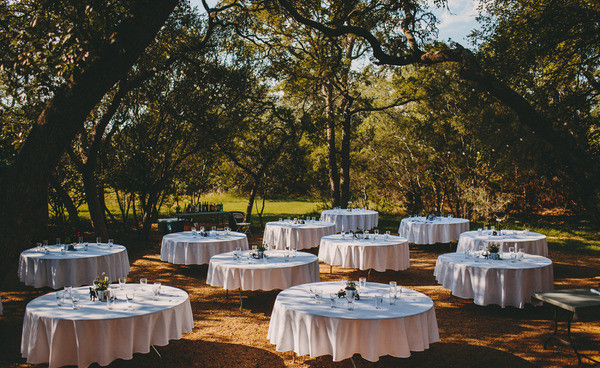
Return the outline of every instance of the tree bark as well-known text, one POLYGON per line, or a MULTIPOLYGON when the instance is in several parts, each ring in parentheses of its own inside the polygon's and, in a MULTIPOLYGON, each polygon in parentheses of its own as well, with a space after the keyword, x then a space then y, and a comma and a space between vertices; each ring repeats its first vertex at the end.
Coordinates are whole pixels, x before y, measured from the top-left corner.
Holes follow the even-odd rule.
POLYGON ((351 196, 350 189, 350 185, 351 177, 350 179, 351 159, 350 160, 351 129, 352 112, 350 110, 353 100, 348 98, 348 96, 345 96, 342 104, 342 111, 343 115, 342 124, 341 150, 340 154, 341 158, 341 198, 340 200, 342 204, 347 204, 350 200, 351 196))
POLYGON ((78 216, 78 211, 71 198, 67 192, 62 186, 60 182, 56 179, 54 175, 50 175, 50 183, 54 188, 65 206, 69 215, 69 221, 72 226, 80 232, 80 224, 78 216))
POLYGON ((328 155, 328 169, 329 177, 331 202, 333 207, 340 206, 346 209, 347 203, 340 203, 340 178, 337 164, 335 130, 335 117, 333 111, 333 86, 330 84, 323 84, 322 89, 326 101, 325 114, 327 121, 327 133, 328 155))
POLYGON ((50 175, 78 132, 82 129, 88 115, 110 88, 128 72, 139 56, 152 41, 173 10, 178 1, 174 0, 155 1, 149 0, 138 0, 131 10, 131 16, 119 25, 114 36, 114 42, 99 52, 98 56, 85 68, 74 73, 46 105, 31 130, 13 164, 0 175, 0 257, 0 283, 4 278, 8 269, 16 262, 21 251, 45 229, 48 220, 47 205, 50 175))

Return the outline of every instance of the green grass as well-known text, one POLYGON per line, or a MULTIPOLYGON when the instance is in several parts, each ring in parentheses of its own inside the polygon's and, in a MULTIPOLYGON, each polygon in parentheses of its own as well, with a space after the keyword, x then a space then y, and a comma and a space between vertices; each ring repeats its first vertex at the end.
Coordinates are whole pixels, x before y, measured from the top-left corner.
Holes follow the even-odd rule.
MULTIPOLYGON (((500 223, 503 229, 527 229, 546 235, 550 247, 581 253, 595 254, 600 253, 600 230, 586 223, 575 222, 563 223, 544 222, 543 218, 535 223, 507 222, 500 223)), ((262 219, 263 226, 267 221, 273 221, 279 218, 313 216, 318 218, 322 210, 329 208, 327 204, 319 200, 310 198, 295 198, 293 199, 275 199, 266 201, 262 219)), ((238 211, 245 212, 247 204, 247 197, 241 197, 226 193, 211 193, 200 197, 199 201, 204 202, 223 203, 224 211, 238 211)), ((378 229, 382 232, 389 230, 393 233, 397 233, 402 215, 380 213, 378 229)), ((106 205, 117 219, 121 217, 119 208, 114 193, 106 193, 106 205)), ((161 208, 160 217, 169 217, 176 207, 171 201, 161 208)), ((79 216, 81 220, 89 222, 89 212, 86 204, 79 207, 79 216)), ((252 216, 253 227, 260 226, 255 203, 253 207, 252 216)), ((472 221, 471 226, 472 230, 483 227, 484 223, 472 221)), ((189 202, 189 197, 179 202, 182 207, 189 202)), ((262 206, 262 199, 258 198, 257 203, 262 206)))

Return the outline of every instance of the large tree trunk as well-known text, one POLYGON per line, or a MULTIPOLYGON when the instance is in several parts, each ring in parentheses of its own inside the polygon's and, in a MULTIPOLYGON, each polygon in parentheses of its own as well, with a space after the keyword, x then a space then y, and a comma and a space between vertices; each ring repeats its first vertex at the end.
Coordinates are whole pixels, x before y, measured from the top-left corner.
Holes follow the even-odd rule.
POLYGON ((328 155, 328 167, 331 201, 333 207, 340 206, 346 207, 346 204, 340 202, 340 179, 337 164, 337 157, 335 133, 335 119, 333 111, 333 88, 331 84, 324 84, 322 87, 326 102, 325 113, 327 120, 327 133, 328 155))
POLYGON ((131 16, 120 24, 114 36, 114 42, 107 47, 83 70, 79 70, 58 90, 43 110, 31 130, 13 164, 1 174, 0 179, 0 260, 0 283, 4 278, 7 271, 17 262, 20 252, 46 228, 48 212, 47 206, 49 178, 61 158, 84 123, 91 110, 95 107, 109 89, 128 72, 139 56, 152 41, 178 2, 177 0, 138 0, 131 11, 131 16))
POLYGON ((77 208, 76 207, 68 193, 62 186, 60 182, 56 179, 54 175, 50 175, 50 182, 59 196, 61 200, 65 206, 69 215, 69 222, 77 231, 81 231, 77 208))
POLYGON ((254 202, 258 191, 259 183, 259 179, 255 178, 254 177, 252 187, 250 193, 245 214, 244 222, 251 222, 251 213, 254 202))
POLYGON ((350 169, 351 163, 350 154, 351 132, 351 122, 352 116, 350 109, 353 101, 345 97, 342 108, 343 112, 342 128, 341 149, 341 204, 347 204, 350 200, 351 196, 350 189, 350 169))

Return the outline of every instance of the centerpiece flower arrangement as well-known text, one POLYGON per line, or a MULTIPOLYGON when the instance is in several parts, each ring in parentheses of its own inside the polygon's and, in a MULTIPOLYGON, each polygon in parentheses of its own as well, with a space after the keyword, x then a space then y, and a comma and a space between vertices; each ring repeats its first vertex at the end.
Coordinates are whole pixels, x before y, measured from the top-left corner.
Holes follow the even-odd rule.
POLYGON ((488 246, 489 258, 495 260, 499 259, 499 252, 500 248, 499 244, 495 243, 490 243, 488 246))
POLYGON ((252 257, 256 259, 260 259, 264 258, 264 252, 268 249, 266 245, 267 244, 262 243, 258 245, 257 244, 256 252, 254 252, 252 253, 252 257))
POLYGON ((106 301, 108 294, 107 290, 108 290, 110 284, 110 280, 108 276, 107 277, 104 271, 101 275, 97 276, 93 283, 94 283, 95 291, 97 298, 101 301, 106 301))
POLYGON ((340 290, 337 295, 339 299, 340 298, 353 295, 355 300, 359 300, 361 298, 360 297, 356 288, 356 282, 354 281, 347 281, 346 284, 345 288, 340 290))

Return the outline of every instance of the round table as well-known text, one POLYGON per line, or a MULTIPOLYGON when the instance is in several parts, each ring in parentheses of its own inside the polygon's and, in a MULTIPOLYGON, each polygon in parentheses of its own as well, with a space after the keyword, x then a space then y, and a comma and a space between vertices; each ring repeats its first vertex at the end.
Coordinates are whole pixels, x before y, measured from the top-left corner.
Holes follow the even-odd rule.
POLYGON ((113 281, 128 275, 130 268, 127 250, 123 245, 115 245, 111 248, 105 243, 98 244, 90 243, 86 252, 83 245, 75 245, 75 251, 61 252, 61 246, 48 246, 49 253, 45 253, 42 248, 33 248, 23 251, 20 256, 18 273, 20 280, 26 284, 37 288, 49 286, 54 289, 59 289, 67 285, 75 286, 88 285, 99 275, 104 273, 113 281))
POLYGON ((272 313, 267 337, 271 343, 276 345, 276 350, 280 352, 292 351, 300 355, 308 355, 312 358, 324 355, 333 355, 333 361, 340 361, 351 357, 356 353, 360 354, 364 359, 375 362, 380 356, 409 357, 412 351, 424 351, 432 343, 439 341, 438 327, 433 302, 430 298, 416 291, 405 289, 395 305, 390 305, 385 297, 382 309, 375 309, 374 295, 388 295, 389 285, 368 282, 365 290, 360 292, 360 300, 354 302, 355 310, 348 311, 343 298, 336 308, 330 308, 329 294, 339 291, 342 287, 341 282, 323 282, 296 286, 283 291, 277 296, 272 313), (309 288, 323 290, 323 301, 319 304, 309 296, 309 288))
POLYGON ((288 251, 278 250, 270 250, 266 252, 267 258, 259 259, 247 258, 250 251, 243 252, 238 260, 234 259, 233 252, 226 253, 213 256, 210 261, 206 282, 212 286, 222 287, 229 290, 235 289, 248 290, 262 290, 285 289, 295 285, 314 282, 318 282, 320 279, 318 258, 314 255, 304 252, 296 252, 295 256, 285 257, 284 253, 288 251))
POLYGON ((346 231, 369 230, 378 226, 378 211, 360 209, 332 209, 330 210, 321 211, 320 221, 334 222, 336 232, 346 231))
POLYGON ((551 260, 542 256, 525 254, 522 261, 513 262, 509 259, 497 260, 489 260, 477 258, 466 258, 465 254, 459 253, 449 253, 438 256, 434 272, 437 282, 447 289, 451 290, 452 294, 460 298, 473 299, 475 304, 484 306, 491 304, 496 304, 502 307, 511 306, 523 308, 526 303, 531 303, 531 293, 553 290, 553 266, 551 260))
POLYGON ((222 253, 232 251, 238 248, 245 250, 249 249, 247 237, 245 234, 237 232, 231 232, 227 234, 223 231, 217 231, 210 236, 193 235, 191 231, 172 233, 164 236, 162 240, 161 249, 161 260, 176 264, 183 264, 187 265, 192 264, 208 264, 212 256, 222 253))
POLYGON ((330 235, 335 233, 335 227, 334 223, 328 222, 307 220, 305 223, 294 223, 290 221, 278 221, 268 222, 265 227, 263 238, 263 242, 270 247, 274 246, 278 249, 286 249, 287 246, 291 249, 307 249, 315 247, 320 244, 320 240, 323 236, 330 235))
POLYGON ((80 310, 74 310, 70 302, 57 307, 56 293, 50 293, 39 297, 28 303, 25 313, 22 332, 21 353, 30 364, 48 363, 50 368, 68 365, 77 365, 84 368, 95 362, 104 366, 117 359, 131 359, 134 353, 148 353, 151 345, 162 346, 169 344, 169 340, 180 339, 183 333, 191 332, 194 326, 190 301, 187 293, 180 289, 162 285, 159 300, 153 300, 151 288, 149 284, 146 291, 141 291, 140 285, 128 284, 124 287, 137 289, 133 304, 135 309, 128 309, 126 298, 119 294, 114 308, 109 310, 106 302, 89 301, 89 287, 74 288, 73 292, 81 296, 80 310))
POLYGON ((399 229, 399 235, 408 239, 408 243, 419 244, 426 244, 447 243, 458 240, 460 234, 469 230, 469 220, 460 218, 444 217, 437 217, 433 220, 428 220, 424 217, 402 218, 399 229))
POLYGON ((376 239, 372 234, 370 239, 359 240, 348 235, 337 234, 323 237, 320 244, 318 256, 320 260, 327 264, 340 266, 350 268, 357 268, 362 270, 373 269, 380 272, 385 272, 385 270, 406 270, 409 266, 409 246, 406 238, 395 236, 378 235, 376 239))
POLYGON ((465 253, 467 249, 477 250, 482 245, 487 248, 489 243, 501 244, 503 252, 508 252, 510 247, 514 247, 516 251, 521 249, 526 253, 548 257, 548 249, 546 237, 545 235, 533 232, 527 232, 511 230, 502 230, 502 235, 493 236, 490 231, 484 231, 480 234, 476 231, 471 231, 465 232, 460 235, 457 247, 457 252, 465 253))

